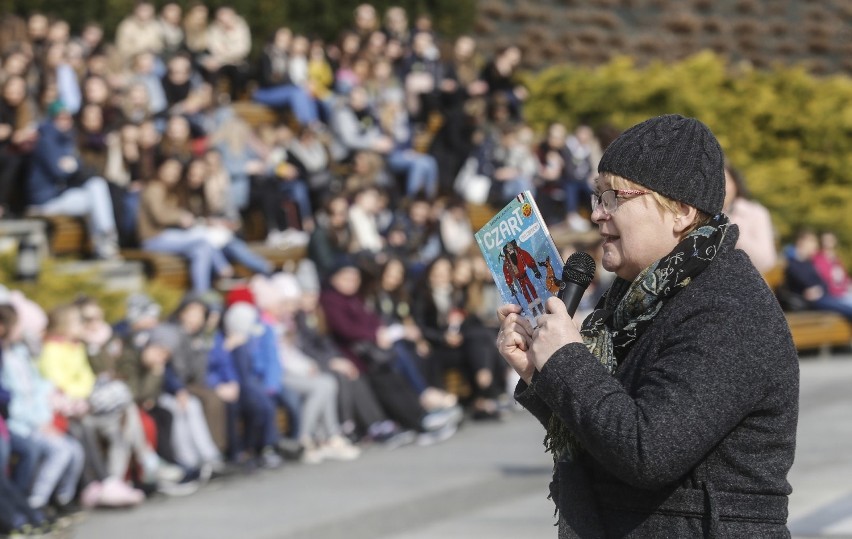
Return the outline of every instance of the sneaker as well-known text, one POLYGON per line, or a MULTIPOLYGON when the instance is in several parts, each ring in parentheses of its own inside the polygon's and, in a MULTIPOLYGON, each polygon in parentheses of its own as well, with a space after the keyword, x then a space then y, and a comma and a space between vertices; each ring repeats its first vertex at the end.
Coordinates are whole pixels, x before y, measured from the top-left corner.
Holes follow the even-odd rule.
POLYGON ((301 443, 291 438, 281 438, 277 444, 277 450, 284 459, 296 461, 300 459, 305 449, 301 443))
POLYGON ((353 445, 345 438, 338 435, 330 438, 329 440, 320 450, 324 458, 342 461, 350 461, 358 458, 361 452, 359 448, 353 445))
POLYGON ((417 446, 428 446, 437 444, 447 440, 453 436, 458 431, 458 423, 449 423, 444 426, 436 430, 418 434, 416 442, 417 446))
POLYGON ((317 464, 321 463, 325 459, 325 455, 321 449, 313 447, 309 448, 305 448, 300 457, 300 462, 307 464, 317 464))
POLYGON ((388 449, 393 450, 408 445, 413 444, 417 438, 417 432, 410 430, 404 430, 396 433, 388 438, 383 442, 383 446, 388 449))
POLYGON ((190 480, 192 481, 176 482, 168 482, 166 481, 158 483, 157 488, 157 492, 172 497, 179 497, 188 496, 197 492, 200 487, 200 484, 198 480, 190 480))
POLYGON ((426 414, 422 421, 422 426, 425 431, 436 431, 450 424, 458 425, 463 418, 463 412, 460 406, 455 406, 426 414))
POLYGON ((259 458, 259 463, 262 468, 267 469, 276 469, 282 466, 283 460, 275 451, 272 447, 267 447, 263 449, 259 458))
POLYGON ((187 473, 184 469, 179 466, 160 460, 156 473, 156 478, 158 485, 160 482, 175 483, 183 481, 187 473))
POLYGON ((116 478, 109 478, 102 482, 102 488, 97 502, 97 506, 106 507, 128 507, 140 504, 145 498, 145 494, 140 490, 131 487, 122 481, 116 478))

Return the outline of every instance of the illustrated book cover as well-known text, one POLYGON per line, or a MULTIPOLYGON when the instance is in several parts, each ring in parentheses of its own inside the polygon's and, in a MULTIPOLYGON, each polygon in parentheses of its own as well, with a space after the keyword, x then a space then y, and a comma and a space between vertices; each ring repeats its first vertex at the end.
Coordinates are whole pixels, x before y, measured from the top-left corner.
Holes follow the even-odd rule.
POLYGON ((560 291, 563 261, 534 200, 530 191, 524 191, 512 200, 474 235, 504 302, 517 304, 522 307, 524 315, 536 326, 535 318, 545 312, 545 301, 560 291))

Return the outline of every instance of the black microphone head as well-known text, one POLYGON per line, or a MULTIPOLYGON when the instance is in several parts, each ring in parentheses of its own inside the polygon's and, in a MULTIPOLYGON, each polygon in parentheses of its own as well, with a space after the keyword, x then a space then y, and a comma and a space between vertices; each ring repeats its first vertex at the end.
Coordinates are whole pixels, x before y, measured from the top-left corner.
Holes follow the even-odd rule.
POLYGON ((562 273, 562 281, 569 282, 578 285, 584 288, 588 287, 594 277, 596 265, 592 256, 585 252, 578 251, 569 256, 564 265, 562 273))

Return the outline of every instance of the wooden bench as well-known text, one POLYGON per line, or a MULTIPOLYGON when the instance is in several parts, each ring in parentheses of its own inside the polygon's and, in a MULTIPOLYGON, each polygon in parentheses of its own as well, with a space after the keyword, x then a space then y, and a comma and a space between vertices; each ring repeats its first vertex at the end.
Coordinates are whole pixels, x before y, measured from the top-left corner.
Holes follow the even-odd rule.
MULTIPOLYGON (((821 355, 829 355, 833 348, 847 347, 852 345, 852 325, 841 314, 824 311, 785 311, 785 315, 797 350, 801 351, 818 350, 821 355)), ((780 263, 763 275, 768 285, 777 294, 783 284, 784 274, 784 263, 780 263)))
POLYGON ((48 250, 54 256, 66 256, 87 257, 91 255, 93 250, 84 219, 80 217, 58 216, 39 216, 47 225, 48 250))

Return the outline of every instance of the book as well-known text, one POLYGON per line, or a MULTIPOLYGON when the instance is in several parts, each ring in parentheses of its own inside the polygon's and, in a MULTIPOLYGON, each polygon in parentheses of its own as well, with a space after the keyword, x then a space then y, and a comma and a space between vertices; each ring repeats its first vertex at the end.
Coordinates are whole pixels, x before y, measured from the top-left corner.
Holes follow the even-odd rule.
POLYGON ((544 314, 546 300, 560 292, 563 261, 530 191, 523 191, 503 208, 475 234, 475 238, 490 270, 504 303, 514 303, 521 306, 524 315, 535 328, 537 315, 544 314))

